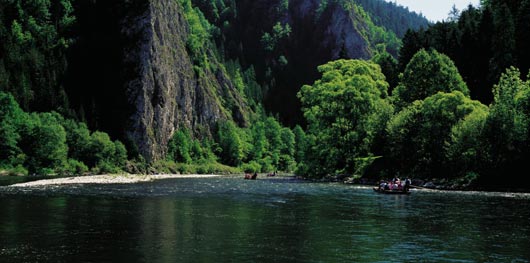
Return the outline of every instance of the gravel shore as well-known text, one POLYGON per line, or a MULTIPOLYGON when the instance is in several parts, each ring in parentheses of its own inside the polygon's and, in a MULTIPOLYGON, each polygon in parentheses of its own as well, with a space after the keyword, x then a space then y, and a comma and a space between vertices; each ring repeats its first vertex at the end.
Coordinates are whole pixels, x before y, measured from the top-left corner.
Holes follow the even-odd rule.
POLYGON ((85 176, 71 177, 52 179, 47 179, 28 182, 10 185, 10 187, 32 187, 52 185, 84 184, 127 184, 132 183, 147 182, 155 180, 163 179, 182 178, 202 178, 217 177, 221 175, 200 175, 196 174, 184 175, 167 174, 153 175, 138 175, 122 174, 120 175, 101 175, 85 176))

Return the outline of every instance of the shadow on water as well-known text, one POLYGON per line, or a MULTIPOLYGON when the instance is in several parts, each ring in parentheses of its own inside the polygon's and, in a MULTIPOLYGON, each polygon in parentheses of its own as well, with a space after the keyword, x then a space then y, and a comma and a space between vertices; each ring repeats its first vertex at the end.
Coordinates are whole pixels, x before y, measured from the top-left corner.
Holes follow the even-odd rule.
POLYGON ((246 262, 456 262, 529 262, 530 254, 527 250, 530 245, 530 199, 513 197, 430 192, 415 192, 409 196, 392 196, 373 193, 370 188, 333 184, 310 183, 286 178, 274 178, 251 181, 233 177, 166 180, 143 184, 123 185, 96 185, 65 187, 51 187, 21 192, 0 191, 0 256, 3 262, 246 262))

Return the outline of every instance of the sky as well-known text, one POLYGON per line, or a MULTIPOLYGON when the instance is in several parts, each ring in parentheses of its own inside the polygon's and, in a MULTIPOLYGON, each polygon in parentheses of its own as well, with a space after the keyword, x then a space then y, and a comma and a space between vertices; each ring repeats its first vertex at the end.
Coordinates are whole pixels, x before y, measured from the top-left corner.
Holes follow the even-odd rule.
POLYGON ((447 19, 449 11, 451 10, 453 5, 456 5, 457 9, 461 11, 466 8, 470 3, 477 7, 480 1, 481 0, 386 0, 389 2, 396 2, 397 4, 410 8, 408 9, 417 13, 421 13, 429 20, 435 22, 447 19))

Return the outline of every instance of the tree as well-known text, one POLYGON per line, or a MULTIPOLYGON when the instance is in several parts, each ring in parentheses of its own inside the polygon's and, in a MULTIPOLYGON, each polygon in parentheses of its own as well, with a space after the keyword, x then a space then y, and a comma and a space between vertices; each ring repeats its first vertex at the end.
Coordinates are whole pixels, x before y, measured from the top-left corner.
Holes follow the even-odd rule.
POLYGON ((257 121, 251 128, 251 132, 253 149, 252 150, 250 156, 253 160, 259 160, 263 158, 269 146, 268 143, 265 133, 265 124, 261 121, 257 121))
POLYGON ((392 111, 392 107, 386 99, 387 95, 388 84, 378 65, 371 62, 358 60, 337 60, 318 67, 323 76, 312 85, 304 85, 298 95, 303 105, 303 111, 308 123, 308 133, 315 138, 316 145, 308 150, 315 162, 307 163, 313 175, 321 176, 330 173, 354 173, 356 166, 355 160, 359 157, 364 157, 374 155, 371 151, 371 143, 384 129, 384 125, 392 111))
POLYGON ((387 126, 389 147, 389 157, 397 167, 397 170, 410 176, 423 177, 447 177, 449 171, 451 171, 451 165, 447 159, 446 146, 451 142, 451 134, 453 126, 466 118, 467 116, 476 111, 483 112, 487 112, 487 107, 479 102, 470 99, 460 91, 454 91, 450 93, 440 92, 423 100, 417 100, 393 117, 387 126))
POLYGON ((490 157, 488 153, 488 145, 484 136, 484 130, 488 114, 488 110, 475 110, 468 115, 451 128, 451 133, 449 142, 446 146, 446 155, 452 169, 451 174, 457 176, 464 176, 472 174, 481 174, 488 165, 490 157))
POLYGON ((12 0, 8 1, 2 1, 0 11, 0 90, 11 92, 24 110, 35 110, 44 111, 67 106, 67 100, 60 82, 66 68, 66 50, 73 40, 68 34, 75 21, 74 11, 70 0, 53 1, 43 0, 26 1, 22 0, 12 0))
POLYGON ((281 137, 280 158, 279 165, 278 169, 284 171, 291 171, 295 168, 296 164, 295 159, 295 136, 292 130, 286 127, 281 128, 281 137))
POLYGON ((66 141, 68 146, 68 155, 69 157, 80 161, 86 164, 91 162, 90 150, 89 147, 91 143, 90 131, 85 123, 79 123, 71 119, 66 119, 61 123, 66 132, 66 141))
POLYGON ((190 154, 192 143, 191 136, 187 130, 178 130, 171 139, 168 144, 168 155, 169 159, 176 162, 185 163, 191 163, 192 159, 190 154))
POLYGON ((271 117, 267 117, 264 123, 265 127, 265 135, 267 139, 269 147, 268 150, 268 155, 271 159, 272 166, 277 168, 279 163, 282 145, 281 130, 281 126, 279 122, 275 118, 271 117))
POLYGON ((116 152, 115 144, 111 140, 108 134, 103 132, 97 131, 91 134, 90 142, 89 147, 89 151, 91 159, 87 164, 91 167, 95 167, 98 166, 99 168, 113 165, 113 162, 116 152))
POLYGON ((506 3, 503 3, 494 9, 493 16, 493 27, 492 46, 493 56, 490 61, 490 79, 497 80, 503 71, 511 66, 515 66, 515 50, 516 46, 515 39, 515 29, 514 20, 511 11, 506 3))
POLYGON ((115 155, 113 160, 113 164, 118 167, 120 168, 124 167, 127 160, 127 151, 125 145, 119 141, 115 140, 117 141, 114 141, 115 149, 115 155))
POLYGON ((528 99, 530 98, 530 84, 521 80, 519 70, 512 67, 505 72, 501 77, 498 84, 494 86, 494 101, 491 106, 490 113, 486 121, 485 134, 487 142, 490 147, 491 165, 492 172, 515 167, 528 156, 530 117, 530 111, 528 99))
POLYGON ((300 163, 305 160, 305 152, 307 149, 307 138, 305 133, 301 126, 297 125, 294 127, 293 132, 295 136, 295 162, 300 163))
POLYGON ((460 16, 460 10, 457 9, 455 4, 454 3, 451 9, 448 14, 448 21, 451 22, 457 22, 459 20, 460 16))
POLYGON ((425 30, 421 29, 417 31, 410 29, 405 32, 402 42, 402 46, 399 51, 399 70, 400 72, 404 71, 407 65, 415 54, 421 49, 425 48, 424 37, 424 31, 425 30))
POLYGON ((21 129, 21 138, 20 147, 26 156, 25 166, 28 168, 29 173, 46 174, 51 174, 63 169, 66 165, 68 149, 66 142, 66 133, 64 129, 60 124, 61 117, 56 113, 31 113, 23 123, 21 129))
POLYGON ((19 127, 22 121, 27 118, 26 114, 22 111, 12 95, 0 91, 0 150, 0 167, 13 166, 20 165, 22 160, 18 160, 22 152, 18 145, 19 139, 20 141, 19 127))
POLYGON ((281 142, 280 153, 294 157, 295 149, 295 136, 292 130, 286 127, 283 127, 280 134, 281 138, 281 142))
POLYGON ((472 97, 481 101, 487 103, 486 94, 491 92, 491 89, 481 83, 483 79, 484 73, 488 71, 489 52, 484 52, 484 50, 489 50, 490 47, 481 42, 480 30, 481 12, 477 9, 470 5, 467 9, 462 12, 458 23, 459 39, 459 47, 456 47, 455 57, 456 63, 464 80, 468 86, 472 97))
POLYGON ((416 53, 400 77, 400 83, 394 91, 393 96, 398 107, 404 107, 417 100, 422 100, 439 92, 446 92, 459 91, 468 96, 469 91, 452 60, 445 55, 439 53, 435 50, 427 51, 423 49, 416 53))
POLYGON ((386 76, 386 80, 389 84, 389 89, 390 87, 389 93, 391 93, 393 88, 397 87, 398 81, 398 64, 397 60, 393 57, 389 53, 385 51, 386 52, 378 53, 372 58, 372 61, 379 65, 381 68, 382 73, 386 76))
POLYGON ((530 68, 530 51, 527 49, 530 45, 530 0, 523 0, 520 7, 519 11, 516 17, 515 26, 515 35, 517 58, 518 65, 520 69, 525 70, 530 68))
POLYGON ((244 156, 243 153, 243 145, 238 133, 236 125, 231 121, 226 121, 222 122, 219 122, 217 126, 217 137, 216 139, 219 145, 220 149, 220 157, 223 163, 230 165, 237 166, 241 165, 244 156))

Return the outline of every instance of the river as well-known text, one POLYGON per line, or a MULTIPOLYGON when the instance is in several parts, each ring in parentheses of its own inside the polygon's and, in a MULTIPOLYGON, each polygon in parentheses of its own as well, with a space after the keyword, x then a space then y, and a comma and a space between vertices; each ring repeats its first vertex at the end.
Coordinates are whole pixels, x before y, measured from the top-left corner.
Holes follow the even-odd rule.
POLYGON ((375 193, 368 187, 329 183, 314 183, 288 178, 261 178, 255 181, 243 180, 239 177, 219 177, 215 178, 170 179, 146 183, 122 185, 83 185, 44 187, 18 190, 0 187, 0 261, 4 263, 17 262, 530 262, 530 198, 524 194, 415 191, 410 196, 392 196, 375 193))

